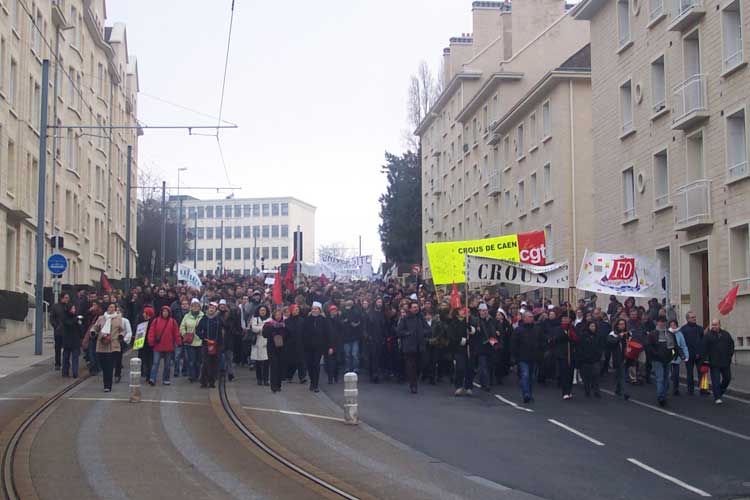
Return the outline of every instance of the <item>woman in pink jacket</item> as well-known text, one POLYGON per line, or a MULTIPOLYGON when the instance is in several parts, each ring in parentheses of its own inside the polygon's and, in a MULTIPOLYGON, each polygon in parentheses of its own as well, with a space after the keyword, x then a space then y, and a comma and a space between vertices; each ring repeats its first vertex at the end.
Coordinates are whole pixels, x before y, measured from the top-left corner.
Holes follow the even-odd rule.
POLYGON ((170 372, 176 346, 181 345, 181 337, 179 331, 179 327, 174 318, 171 317, 171 310, 169 306, 165 305, 161 308, 159 315, 151 321, 147 334, 147 342, 153 348, 154 354, 152 367, 149 379, 149 385, 155 385, 161 359, 164 358, 163 385, 170 385, 170 372))

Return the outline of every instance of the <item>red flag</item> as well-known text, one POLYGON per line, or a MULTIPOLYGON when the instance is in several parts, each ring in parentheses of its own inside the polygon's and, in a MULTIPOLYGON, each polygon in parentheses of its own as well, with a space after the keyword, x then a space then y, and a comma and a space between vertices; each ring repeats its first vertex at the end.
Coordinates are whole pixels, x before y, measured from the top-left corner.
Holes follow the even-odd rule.
POLYGON ((105 273, 102 271, 100 277, 100 284, 103 291, 109 294, 112 290, 105 273))
POLYGON ((295 289, 294 284, 294 279, 293 277, 294 273, 294 269, 296 258, 296 252, 295 252, 289 264, 287 269, 286 274, 284 281, 284 285, 287 289, 293 293, 295 289))
POLYGON ((739 285, 737 285, 731 289, 727 295, 721 300, 718 306, 719 311, 722 315, 726 315, 733 310, 736 300, 739 288, 739 285))
POLYGON ((461 308, 462 304, 460 295, 457 289, 455 282, 453 282, 452 290, 450 296, 450 305, 452 309, 461 308))
POLYGON ((272 299, 274 305, 283 305, 282 290, 282 280, 280 267, 276 275, 272 290, 272 299))

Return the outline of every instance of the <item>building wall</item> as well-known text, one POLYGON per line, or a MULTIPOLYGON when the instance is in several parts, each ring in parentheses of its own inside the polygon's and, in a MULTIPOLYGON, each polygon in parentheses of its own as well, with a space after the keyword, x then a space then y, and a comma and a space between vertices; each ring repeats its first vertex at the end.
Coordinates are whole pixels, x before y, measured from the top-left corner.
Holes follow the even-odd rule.
MULTIPOLYGON (((745 161, 747 156, 748 89, 750 85, 750 74, 745 66, 749 55, 750 9, 747 2, 741 2, 743 63, 735 72, 723 75, 722 10, 726 3, 704 2, 705 14, 681 31, 671 31, 668 26, 677 18, 669 12, 672 2, 664 2, 665 18, 650 24, 650 4, 643 2, 639 9, 629 0, 631 44, 619 52, 618 21, 615 2, 604 2, 591 19, 594 152, 594 161, 600 181, 595 192, 597 250, 612 252, 632 252, 653 256, 659 248, 669 248, 669 298, 682 315, 692 309, 705 324, 717 313, 717 304, 733 285, 738 273, 730 273, 730 228, 750 220, 750 181, 747 177, 731 182, 727 172, 727 116, 738 109, 745 109, 745 161), (707 82, 707 118, 685 130, 673 129, 672 124, 678 117, 673 89, 689 77, 682 38, 696 32, 699 39, 701 71, 707 82), (676 210, 681 199, 679 189, 695 179, 689 177, 688 136, 702 131, 705 173, 702 177, 710 182, 710 216, 706 224, 685 229, 676 226, 676 210), (633 114, 635 132, 623 137, 619 86, 628 79, 641 88, 642 101, 634 99, 633 114), (666 91, 666 109, 656 117, 652 105, 651 61, 663 54, 665 59, 666 91), (656 208, 655 195, 654 152, 667 148, 669 204, 656 208), (636 186, 634 217, 624 217, 622 170, 631 165, 643 183, 636 186), (695 251, 708 251, 708 293, 695 285, 700 279, 695 251)), ((750 342, 746 326, 750 320, 750 297, 745 279, 734 311, 722 321, 724 326, 737 337, 738 361, 750 364, 750 342)))
MULTIPOLYGON (((105 8, 103 1, 82 0, 49 1, 19 2, 8 0, 0 12, 0 202, 0 259, 4 273, 2 288, 33 293, 39 164, 39 135, 42 59, 51 59, 47 123, 54 126, 56 110, 58 129, 48 129, 46 180, 45 254, 50 254, 49 235, 58 234, 65 237, 64 255, 69 259, 69 267, 63 279, 63 283, 93 283, 104 270, 114 279, 124 274, 126 155, 127 144, 133 147, 132 180, 137 178, 137 129, 83 129, 79 126, 102 125, 135 125, 137 97, 137 67, 134 59, 128 56, 124 24, 117 24, 110 30, 104 28, 105 8), (59 60, 54 53, 57 31, 63 22, 75 28, 59 32, 59 60), (23 5, 31 10, 43 34, 39 35, 23 5)), ((136 241, 134 224, 131 245, 134 270, 136 241)), ((130 210, 135 222, 135 195, 130 210)))
MULTIPOLYGON (((202 207, 204 216, 197 219, 198 237, 194 242, 188 242, 185 264, 192 267, 194 263, 192 252, 197 249, 197 269, 204 273, 215 273, 219 265, 219 260, 223 260, 225 270, 237 272, 250 272, 253 267, 253 253, 257 252, 256 265, 258 269, 270 270, 290 261, 294 251, 294 232, 299 224, 303 234, 303 255, 305 262, 312 262, 314 258, 314 221, 315 207, 296 199, 287 197, 277 198, 203 200, 189 199, 183 200, 183 222, 192 234, 196 215, 201 213, 197 207, 202 207), (232 249, 231 258, 218 259, 215 252, 221 248, 221 239, 216 232, 223 222, 225 228, 232 228, 231 237, 224 237, 224 249, 232 249), (288 215, 282 215, 282 204, 288 205, 288 215), (222 217, 216 217, 216 206, 222 207, 222 217), (226 206, 232 206, 232 217, 227 217, 226 206), (207 207, 213 207, 213 217, 208 217, 207 207), (282 228, 285 224, 288 231, 287 236, 282 236, 282 228), (214 229, 212 238, 207 238, 209 227, 214 229), (253 234, 257 227, 257 251, 253 234), (213 250, 213 259, 208 259, 208 249, 213 250), (236 227, 240 228, 240 238, 235 237, 236 227), (237 216, 234 207, 240 207, 240 217, 237 216), (278 227, 278 235, 274 237, 273 227, 278 227), (236 258, 235 249, 240 249, 239 258, 236 258), (278 207, 278 213, 274 216, 274 206, 278 207), (264 228, 267 228, 268 236, 264 236, 264 228), (263 209, 268 206, 267 216, 263 209), (267 255, 263 262, 260 259, 267 255), (249 213, 245 207, 249 207, 249 213)), ((176 213, 179 202, 170 199, 169 206, 176 213)))

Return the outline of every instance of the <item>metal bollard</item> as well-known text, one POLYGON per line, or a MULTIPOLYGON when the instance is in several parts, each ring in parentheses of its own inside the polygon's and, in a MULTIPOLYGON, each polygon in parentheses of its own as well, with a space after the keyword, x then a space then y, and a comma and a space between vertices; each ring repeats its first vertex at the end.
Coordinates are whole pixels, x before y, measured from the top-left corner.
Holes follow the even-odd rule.
POLYGON ((135 357, 130 360, 130 378, 129 385, 130 393, 129 402, 139 402, 142 396, 141 389, 141 364, 142 362, 140 358, 135 357))
POLYGON ((349 372, 344 375, 344 392, 345 398, 344 403, 345 423, 351 425, 358 425, 358 391, 357 387, 358 381, 358 375, 353 372, 349 372))

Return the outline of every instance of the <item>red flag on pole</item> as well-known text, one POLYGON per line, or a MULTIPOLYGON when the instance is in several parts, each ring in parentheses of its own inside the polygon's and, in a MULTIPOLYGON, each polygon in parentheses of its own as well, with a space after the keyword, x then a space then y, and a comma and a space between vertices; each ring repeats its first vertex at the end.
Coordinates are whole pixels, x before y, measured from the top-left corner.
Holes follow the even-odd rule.
POLYGON ((457 289, 455 282, 453 282, 452 289, 450 296, 450 303, 451 309, 461 308, 462 304, 460 295, 457 289))
POLYGON ((272 290, 272 299, 274 305, 283 305, 282 290, 282 280, 280 267, 276 275, 272 290))
POLYGON ((289 264, 287 269, 286 274, 284 281, 284 285, 289 291, 294 292, 295 289, 294 284, 294 268, 296 260, 296 252, 295 252, 289 264))
POLYGON ((105 273, 102 271, 100 277, 100 284, 103 291, 109 294, 112 290, 105 273))
POLYGON ((736 300, 739 288, 739 285, 737 285, 731 289, 727 295, 721 300, 718 306, 719 311, 722 315, 726 315, 733 310, 736 300))

